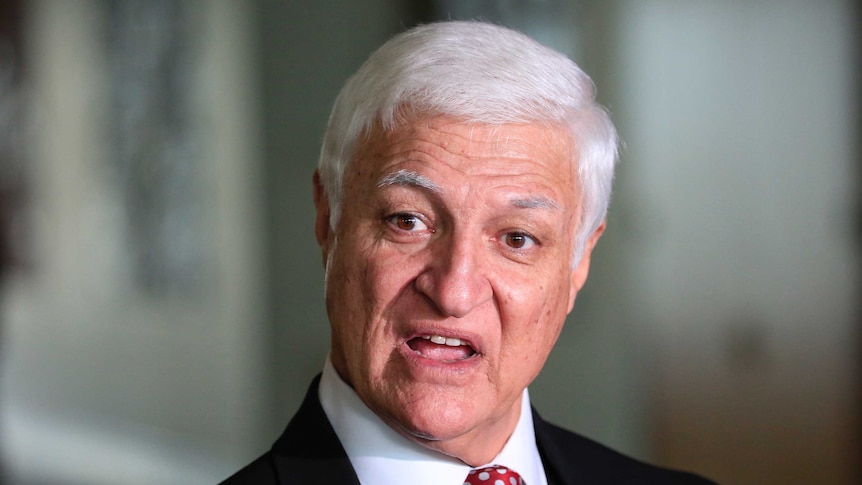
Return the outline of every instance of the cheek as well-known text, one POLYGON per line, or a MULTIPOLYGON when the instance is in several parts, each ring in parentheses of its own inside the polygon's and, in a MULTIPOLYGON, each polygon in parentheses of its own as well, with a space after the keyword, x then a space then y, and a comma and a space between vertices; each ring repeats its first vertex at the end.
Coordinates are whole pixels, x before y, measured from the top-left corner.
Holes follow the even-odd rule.
POLYGON ((372 341, 388 337, 392 310, 404 290, 410 284, 411 276, 409 265, 396 254, 386 253, 377 243, 365 246, 357 245, 343 246, 346 250, 339 253, 337 260, 340 271, 333 271, 330 276, 331 289, 327 293, 328 302, 336 311, 339 320, 338 324, 349 326, 348 332, 357 344, 366 349, 372 341))
POLYGON ((565 320, 568 301, 569 287, 565 278, 555 275, 532 281, 544 281, 544 283, 525 282, 516 286, 501 299, 501 310, 503 315, 504 337, 514 347, 521 347, 518 351, 522 359, 531 361, 537 359, 542 363, 558 338, 565 320))
POLYGON ((342 366, 340 371, 348 376, 348 381, 355 387, 361 387, 370 380, 369 373, 374 374, 378 357, 376 351, 385 347, 379 340, 385 336, 383 328, 386 324, 381 316, 385 280, 375 262, 367 258, 367 253, 354 246, 349 245, 349 240, 342 239, 339 246, 332 256, 332 267, 327 277, 326 302, 332 331, 333 361, 341 361, 342 366))
POLYGON ((370 297, 368 280, 369 272, 367 264, 363 261, 347 239, 339 238, 338 243, 330 255, 328 269, 326 277, 326 301, 330 322, 333 328, 333 336, 342 342, 346 350, 360 341, 373 306, 370 297))

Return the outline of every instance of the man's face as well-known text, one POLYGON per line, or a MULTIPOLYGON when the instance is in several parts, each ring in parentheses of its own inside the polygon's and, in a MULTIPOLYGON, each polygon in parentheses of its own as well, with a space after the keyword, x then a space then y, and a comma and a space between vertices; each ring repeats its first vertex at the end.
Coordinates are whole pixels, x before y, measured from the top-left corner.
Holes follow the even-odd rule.
POLYGON ((334 231, 328 228, 329 206, 316 178, 317 232, 327 268, 326 303, 332 330, 332 361, 337 371, 368 406, 393 428, 415 441, 469 463, 492 459, 508 438, 518 418, 522 391, 539 373, 587 276, 590 249, 602 230, 596 232, 579 266, 572 268, 573 241, 579 222, 579 190, 572 160, 576 149, 562 129, 533 125, 492 126, 462 123, 447 117, 424 118, 388 132, 376 127, 368 139, 362 139, 345 178, 341 217, 334 231))

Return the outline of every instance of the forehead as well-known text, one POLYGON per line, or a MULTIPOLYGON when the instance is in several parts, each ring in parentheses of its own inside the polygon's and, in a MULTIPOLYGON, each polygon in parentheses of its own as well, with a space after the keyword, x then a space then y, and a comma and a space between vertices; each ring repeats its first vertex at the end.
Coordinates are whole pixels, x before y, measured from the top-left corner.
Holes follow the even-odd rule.
POLYGON ((576 183, 576 150, 567 131, 561 126, 538 124, 511 124, 495 125, 468 123, 444 116, 417 119, 390 130, 384 130, 377 125, 358 146, 348 176, 356 175, 377 180, 392 179, 392 174, 405 170, 424 174, 437 184, 446 185, 451 176, 476 176, 486 182, 524 186, 539 185, 559 190, 562 196, 569 195, 573 197, 576 183))

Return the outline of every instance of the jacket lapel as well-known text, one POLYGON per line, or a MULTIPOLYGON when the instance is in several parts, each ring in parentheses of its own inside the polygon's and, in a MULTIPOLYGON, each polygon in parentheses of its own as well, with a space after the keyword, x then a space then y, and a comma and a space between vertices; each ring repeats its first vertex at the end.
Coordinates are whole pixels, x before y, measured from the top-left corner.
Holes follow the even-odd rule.
POLYGON ((318 397, 319 375, 313 381, 299 410, 290 422, 282 435, 273 446, 272 454, 278 480, 280 484, 298 484, 315 483, 360 485, 357 477, 342 446, 324 413, 318 397))
POLYGON ((534 408, 532 408, 533 421, 536 440, 549 485, 566 485, 578 483, 578 474, 577 457, 560 442, 558 430, 541 418, 534 408))

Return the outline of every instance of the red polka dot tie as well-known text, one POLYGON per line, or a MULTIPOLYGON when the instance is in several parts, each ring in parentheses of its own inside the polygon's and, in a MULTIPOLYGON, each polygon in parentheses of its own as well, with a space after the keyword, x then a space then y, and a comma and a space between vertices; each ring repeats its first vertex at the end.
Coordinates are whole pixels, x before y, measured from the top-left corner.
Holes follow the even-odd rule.
POLYGON ((465 480, 463 485, 525 485, 525 483, 518 473, 505 467, 493 465, 488 467, 471 470, 465 480))

